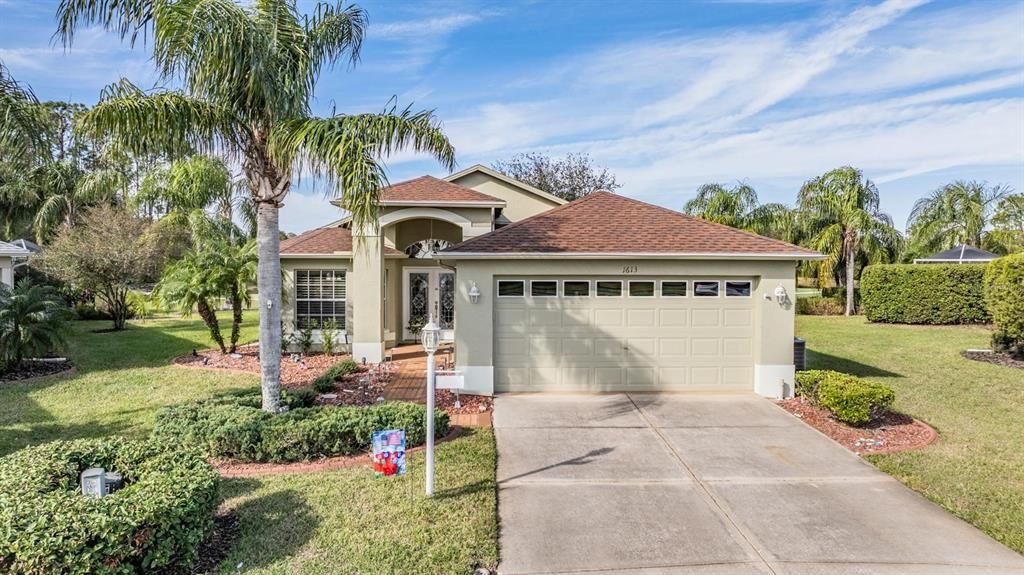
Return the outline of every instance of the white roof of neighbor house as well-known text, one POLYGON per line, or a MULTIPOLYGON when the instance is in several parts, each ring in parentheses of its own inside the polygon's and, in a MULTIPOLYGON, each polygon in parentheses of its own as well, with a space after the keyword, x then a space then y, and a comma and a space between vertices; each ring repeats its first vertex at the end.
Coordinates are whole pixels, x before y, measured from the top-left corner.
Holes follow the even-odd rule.
POLYGON ((19 257, 32 255, 29 250, 17 245, 11 243, 0 241, 0 256, 6 256, 19 257))

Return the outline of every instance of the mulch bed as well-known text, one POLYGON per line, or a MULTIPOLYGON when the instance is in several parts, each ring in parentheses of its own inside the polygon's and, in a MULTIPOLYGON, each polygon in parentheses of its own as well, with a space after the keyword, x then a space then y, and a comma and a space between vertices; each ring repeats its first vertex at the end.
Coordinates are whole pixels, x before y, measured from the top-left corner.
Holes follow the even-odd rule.
POLYGON ((320 394, 315 402, 319 405, 351 405, 366 406, 375 404, 383 400, 383 393, 385 382, 371 378, 365 370, 357 373, 350 374, 335 382, 336 390, 325 394, 320 394))
POLYGON ((1008 367, 1020 369, 1024 369, 1024 360, 1015 359, 1006 354, 990 352, 974 351, 964 351, 961 355, 966 358, 971 360, 993 364, 1008 367))
POLYGON ((11 370, 0 373, 0 383, 20 381, 49 376, 72 370, 72 366, 71 362, 66 360, 61 362, 43 362, 27 360, 22 362, 17 370, 11 370))
POLYGON ((938 436, 937 432, 926 424, 909 416, 895 412, 889 412, 879 420, 875 421, 864 427, 851 427, 837 420, 826 410, 811 403, 801 396, 775 402, 780 406, 827 436, 850 450, 859 454, 882 454, 915 449, 927 446, 937 440, 938 436))
POLYGON ((493 398, 488 396, 476 395, 462 393, 458 396, 460 407, 455 408, 456 394, 448 390, 437 390, 435 393, 435 404, 438 409, 441 409, 450 414, 475 414, 488 412, 493 410, 493 398))
POLYGON ((240 534, 240 522, 237 516, 231 511, 222 506, 216 512, 214 516, 214 528, 200 546, 198 559, 191 567, 189 571, 190 575, 211 575, 220 572, 219 565, 227 556, 232 546, 240 534))
MULTIPOLYGON (((220 369, 233 372, 259 374, 260 370, 257 344, 239 346, 237 354, 222 354, 218 351, 209 350, 199 351, 194 355, 179 356, 172 361, 176 365, 187 367, 209 369, 220 369)), ((334 363, 347 359, 348 356, 338 355, 311 354, 303 357, 299 362, 293 362, 288 356, 281 359, 281 384, 286 387, 299 387, 308 385, 334 363)))
MULTIPOLYGON (((226 460, 212 461, 214 467, 222 477, 246 477, 317 472, 359 466, 371 466, 370 453, 354 455, 329 457, 311 461, 288 463, 251 463, 226 460)), ((461 427, 451 426, 447 435, 435 441, 435 445, 444 442, 452 440, 462 435, 465 430, 461 427)), ((416 453, 423 450, 425 446, 419 446, 407 450, 407 453, 416 453)))

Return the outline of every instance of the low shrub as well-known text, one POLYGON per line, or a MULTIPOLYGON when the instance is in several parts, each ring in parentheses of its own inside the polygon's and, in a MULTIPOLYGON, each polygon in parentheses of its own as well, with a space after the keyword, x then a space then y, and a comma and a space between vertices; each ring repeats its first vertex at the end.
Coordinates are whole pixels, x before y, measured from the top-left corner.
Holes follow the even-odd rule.
POLYGON ((46 573, 121 575, 181 570, 196 560, 199 545, 210 530, 218 498, 219 477, 199 451, 175 445, 173 450, 165 450, 155 443, 113 439, 61 441, 26 448, 0 459, 0 572, 21 575, 36 575, 46 573), (92 466, 122 473, 126 487, 104 498, 85 497, 78 489, 79 473, 92 466))
POLYGON ((813 402, 818 402, 818 389, 823 380, 833 375, 845 375, 838 372, 827 370, 805 370, 796 373, 796 381, 795 392, 797 396, 805 397, 813 402))
POLYGON ((99 320, 110 320, 111 318, 110 314, 97 308, 93 303, 75 303, 73 308, 74 318, 78 320, 88 321, 99 320))
POLYGON ((835 418, 850 425, 861 426, 882 415, 892 404, 896 396, 891 388, 883 384, 866 380, 850 375, 833 373, 823 378, 817 389, 817 402, 832 413, 835 418))
POLYGON ((288 405, 289 409, 309 407, 314 406, 317 396, 317 392, 310 388, 299 388, 290 390, 282 390, 282 398, 286 405, 288 405))
MULTIPOLYGON (((397 402, 383 403, 365 407, 339 407, 331 406, 299 407, 280 414, 271 414, 260 409, 260 397, 255 394, 217 398, 165 408, 157 412, 154 437, 169 444, 186 444, 198 446, 211 456, 253 462, 293 462, 338 455, 351 455, 368 451, 373 431, 404 427, 409 446, 420 445, 425 441, 425 407, 416 404, 397 402)), ((448 415, 438 410, 436 414, 436 433, 440 437, 448 432, 448 415)))
POLYGON ((796 299, 796 313, 803 315, 845 315, 845 299, 842 297, 831 297, 801 297, 796 299))
POLYGON ((990 263, 984 277, 984 290, 986 302, 989 308, 995 328, 993 339, 993 346, 996 351, 1018 355, 1024 355, 1024 253, 1002 257, 990 263))
POLYGON ((860 286, 862 293, 862 311, 869 321, 887 323, 924 324, 964 324, 987 323, 990 318, 984 297, 983 278, 987 266, 972 264, 887 264, 868 266, 862 274, 860 286))
POLYGON ((334 364, 313 382, 313 389, 319 393, 329 393, 335 389, 335 382, 344 376, 359 371, 359 367, 357 363, 349 359, 334 364))

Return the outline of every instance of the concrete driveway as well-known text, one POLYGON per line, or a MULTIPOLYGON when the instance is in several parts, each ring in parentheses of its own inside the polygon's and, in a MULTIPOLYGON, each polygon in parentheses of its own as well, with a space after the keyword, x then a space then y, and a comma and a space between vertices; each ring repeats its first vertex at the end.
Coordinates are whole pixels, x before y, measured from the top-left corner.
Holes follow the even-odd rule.
POLYGON ((584 396, 506 395, 495 399, 494 424, 497 439, 501 560, 499 575, 551 573, 743 575, 764 574, 951 575, 1024 573, 1024 558, 922 498, 763 398, 745 395, 617 394, 584 396))

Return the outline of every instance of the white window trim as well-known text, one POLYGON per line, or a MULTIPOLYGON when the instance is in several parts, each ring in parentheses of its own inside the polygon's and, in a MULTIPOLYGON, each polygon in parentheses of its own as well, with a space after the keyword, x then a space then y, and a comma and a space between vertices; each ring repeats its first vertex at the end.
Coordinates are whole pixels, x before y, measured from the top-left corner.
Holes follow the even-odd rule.
POLYGON ((613 299, 616 298, 624 298, 625 296, 624 282, 621 280, 604 279, 600 280, 594 280, 594 290, 595 298, 613 299), (600 295, 597 283, 618 283, 620 288, 619 295, 616 296, 600 295))
POLYGON ((722 282, 721 280, 713 279, 696 279, 691 281, 692 287, 692 297, 695 299, 718 299, 723 298, 723 294, 724 292, 722 282), (711 282, 716 283, 718 287, 716 296, 698 295, 696 285, 699 283, 709 283, 711 282))
POLYGON ((501 299, 509 299, 522 298, 526 297, 527 291, 526 280, 501 280, 497 280, 496 289, 497 297, 501 299), (500 295, 500 283, 519 283, 523 288, 523 295, 500 295))
POLYGON ((692 297, 692 293, 690 283, 688 280, 666 280, 659 280, 658 287, 658 293, 660 297, 665 297, 673 299, 680 299, 692 297), (685 295, 680 296, 678 295, 673 295, 665 296, 663 286, 665 282, 674 283, 682 283, 685 287, 685 295))
MULTIPOLYGON (((343 327, 334 331, 344 336, 348 334, 347 330, 349 318, 347 314, 348 276, 350 272, 347 268, 297 268, 292 271, 293 275, 292 280, 293 284, 292 313, 292 324, 295 331, 299 331, 303 328, 299 327, 300 322, 298 304, 300 300, 309 302, 312 301, 331 301, 335 303, 341 302, 343 310, 342 317, 343 327), (328 271, 342 274, 344 280, 345 292, 345 298, 340 300, 319 298, 299 298, 298 293, 298 277, 300 272, 317 272, 322 273, 328 271)), ((320 329, 313 329, 312 333, 317 336, 323 331, 320 329)))
POLYGON ((658 282, 655 280, 629 280, 627 286, 626 295, 631 298, 653 298, 657 297, 658 293, 657 294, 658 282), (630 287, 635 283, 647 283, 651 284, 652 293, 648 296, 638 295, 632 295, 630 292, 630 287))
POLYGON ((561 289, 562 289, 561 293, 563 298, 581 299, 593 297, 594 289, 593 283, 590 280, 576 279, 563 280, 561 282, 562 286, 561 289), (565 285, 567 282, 572 283, 586 283, 588 287, 588 291, 587 295, 571 295, 566 293, 565 289, 565 285))
POLYGON ((534 298, 544 299, 549 298, 559 298, 559 281, 555 279, 547 279, 533 280, 531 279, 529 283, 529 297, 534 298), (533 295, 533 284, 538 282, 547 282, 555 284, 555 295, 533 295))
POLYGON ((723 297, 730 298, 748 299, 753 297, 753 280, 723 280, 721 290, 723 297), (745 283, 749 285, 748 295, 729 295, 727 285, 729 282, 740 283, 745 283))

